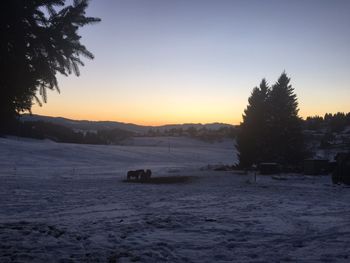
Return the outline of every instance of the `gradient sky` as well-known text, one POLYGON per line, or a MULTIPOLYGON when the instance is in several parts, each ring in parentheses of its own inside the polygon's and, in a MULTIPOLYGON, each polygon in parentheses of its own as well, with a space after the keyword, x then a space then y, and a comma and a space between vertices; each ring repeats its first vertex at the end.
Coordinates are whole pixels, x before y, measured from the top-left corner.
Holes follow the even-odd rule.
POLYGON ((350 0, 280 0, 276 1, 260 0, 255 1, 195 0, 91 0, 87 15, 101 17, 101 23, 81 29, 82 41, 95 56, 94 60, 86 61, 85 67, 81 69, 81 76, 59 77, 60 94, 54 91, 48 93, 48 103, 42 107, 34 106, 33 113, 79 119, 120 121, 154 125, 170 123, 201 122, 222 122, 238 124, 252 89, 265 77, 270 84, 274 83, 283 70, 287 72, 298 97, 301 116, 322 115, 327 112, 350 112, 350 0))

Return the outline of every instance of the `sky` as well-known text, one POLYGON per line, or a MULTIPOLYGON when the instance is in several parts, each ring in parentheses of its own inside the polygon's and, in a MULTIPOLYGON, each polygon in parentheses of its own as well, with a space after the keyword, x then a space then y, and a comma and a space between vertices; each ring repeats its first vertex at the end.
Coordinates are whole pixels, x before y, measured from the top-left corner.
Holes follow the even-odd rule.
POLYGON ((68 77, 57 75, 61 94, 54 91, 48 92, 48 103, 41 107, 34 105, 32 110, 34 114, 80 119, 120 121, 148 125, 157 125, 173 123, 202 123, 219 122, 239 124, 249 96, 253 88, 259 84, 262 78, 266 78, 270 85, 274 84, 281 73, 286 71, 297 94, 301 117, 323 115, 327 112, 350 112, 350 1, 346 0, 241 0, 92 0, 87 11, 87 15, 102 18, 101 23, 81 28, 82 43, 95 55, 95 60, 86 60, 79 77, 72 75, 68 77))

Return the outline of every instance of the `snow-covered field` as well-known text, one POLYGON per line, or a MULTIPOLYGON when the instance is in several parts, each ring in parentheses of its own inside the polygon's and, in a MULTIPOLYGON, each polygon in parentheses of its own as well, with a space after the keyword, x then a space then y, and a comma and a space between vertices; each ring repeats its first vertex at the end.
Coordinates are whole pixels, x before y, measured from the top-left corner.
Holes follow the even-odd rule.
POLYGON ((209 164, 233 164, 236 159, 233 143, 229 141, 213 144, 209 144, 185 138, 137 138, 125 146, 105 146, 62 144, 46 141, 8 139, 0 138, 0 262, 237 262, 350 262, 350 189, 342 186, 332 186, 329 177, 309 177, 297 175, 282 175, 279 181, 267 176, 259 176, 256 183, 250 183, 251 176, 233 172, 215 172, 198 169, 209 164), (192 182, 180 184, 131 184, 122 182, 128 169, 151 168, 154 176, 184 175, 197 176, 192 182))

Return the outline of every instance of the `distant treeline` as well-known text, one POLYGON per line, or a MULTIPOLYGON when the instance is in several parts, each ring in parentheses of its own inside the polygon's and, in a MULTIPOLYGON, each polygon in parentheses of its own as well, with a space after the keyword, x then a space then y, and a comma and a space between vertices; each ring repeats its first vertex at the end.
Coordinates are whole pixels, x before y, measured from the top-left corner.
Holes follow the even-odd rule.
MULTIPOLYGON (((58 124, 42 121, 27 121, 23 122, 17 122, 7 134, 38 139, 49 139, 58 142, 85 144, 119 144, 125 139, 137 136, 157 137, 168 136, 180 137, 180 136, 198 139, 209 142, 214 142, 226 138, 235 139, 239 130, 238 126, 224 126, 217 129, 209 129, 205 127, 198 127, 192 126, 184 128, 180 127, 167 129, 161 128, 150 128, 147 132, 141 133, 136 133, 116 128, 96 130, 77 130, 58 124)), ((319 131, 324 130, 329 138, 329 132, 340 132, 350 125, 350 113, 339 113, 334 114, 328 113, 323 116, 325 117, 317 116, 308 117, 303 121, 305 130, 319 131)))
POLYGON ((327 114, 323 117, 319 116, 308 117, 304 123, 304 129, 308 132, 305 132, 305 137, 308 142, 314 145, 318 146, 319 149, 328 150, 335 149, 343 151, 350 151, 350 113, 343 113, 339 112, 335 114, 327 114))
POLYGON ((224 138, 235 138, 237 134, 237 128, 234 126, 229 127, 227 126, 220 127, 217 129, 210 129, 203 127, 198 128, 191 126, 187 128, 182 128, 160 129, 156 128, 150 129, 148 131, 144 136, 154 137, 163 136, 182 136, 194 138, 209 142, 212 142, 220 140, 224 138))
POLYGON ((236 135, 236 127, 234 126, 230 127, 224 126, 217 129, 208 129, 205 127, 198 127, 191 126, 187 128, 171 128, 167 129, 161 128, 152 128, 144 133, 136 133, 117 128, 97 130, 76 130, 62 125, 49 122, 39 121, 26 121, 16 123, 7 134, 16 136, 40 139, 49 139, 57 142, 86 144, 119 144, 124 140, 132 137, 141 136, 153 137, 172 136, 176 137, 181 136, 194 138, 210 142, 218 141, 224 138, 234 138, 236 135))
POLYGON ((344 130, 347 126, 350 126, 350 113, 345 113, 339 112, 335 114, 328 113, 324 115, 324 117, 319 116, 307 117, 305 121, 305 129, 310 130, 318 130, 325 129, 330 132, 340 132, 344 130))
POLYGON ((58 142, 70 143, 87 144, 117 144, 121 141, 134 135, 131 132, 115 128, 115 129, 92 131, 76 131, 70 128, 60 125, 47 122, 39 121, 33 122, 19 122, 12 130, 9 134, 17 136, 33 138, 38 139, 49 139, 58 142))

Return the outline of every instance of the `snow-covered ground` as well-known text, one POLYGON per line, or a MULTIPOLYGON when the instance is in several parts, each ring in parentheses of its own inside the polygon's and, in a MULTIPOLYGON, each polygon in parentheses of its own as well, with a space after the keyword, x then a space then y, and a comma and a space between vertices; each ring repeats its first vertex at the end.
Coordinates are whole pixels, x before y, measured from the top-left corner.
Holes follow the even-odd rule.
POLYGON ((168 138, 135 139, 129 146, 106 146, 63 144, 46 141, 7 139, 0 138, 0 262, 237 262, 350 262, 350 189, 342 186, 332 186, 329 177, 309 177, 297 175, 282 175, 279 181, 267 176, 258 176, 256 183, 251 183, 251 176, 233 172, 202 171, 198 168, 211 164, 233 164, 237 158, 231 141, 213 144, 188 139, 168 138), (151 168, 154 176, 184 175, 197 176, 193 181, 181 184, 131 184, 122 182, 128 169, 151 168))

